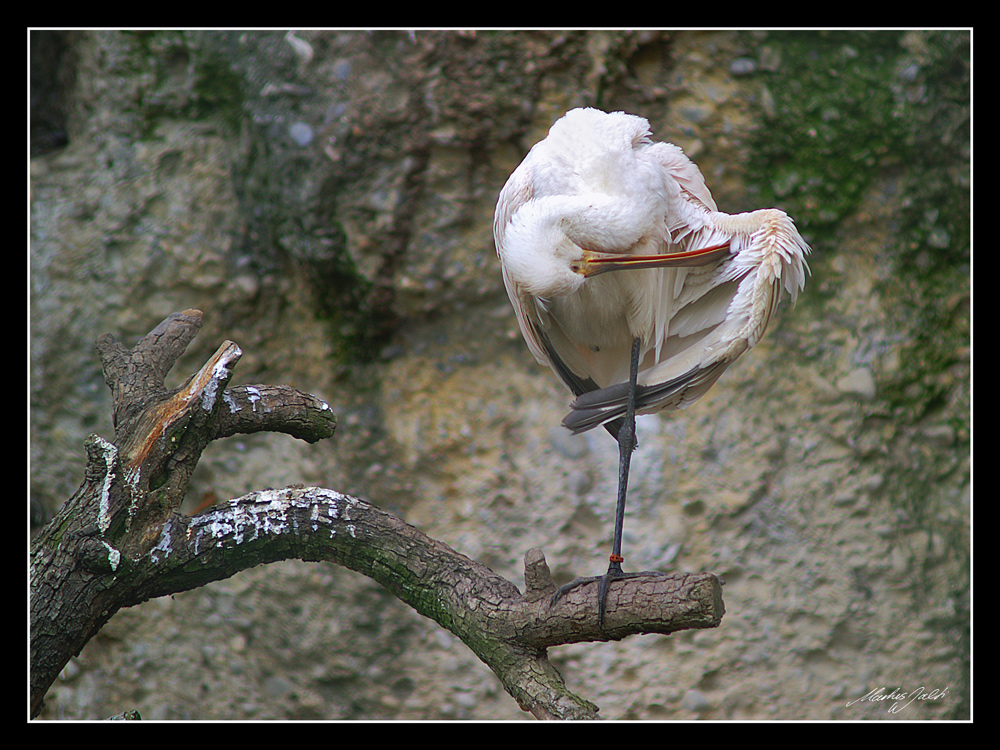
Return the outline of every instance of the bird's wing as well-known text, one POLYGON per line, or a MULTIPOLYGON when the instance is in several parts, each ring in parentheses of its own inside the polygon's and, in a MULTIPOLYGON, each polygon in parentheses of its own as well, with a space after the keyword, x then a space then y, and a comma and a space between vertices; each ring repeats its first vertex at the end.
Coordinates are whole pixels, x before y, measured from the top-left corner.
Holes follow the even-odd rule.
MULTIPOLYGON (((502 261, 502 251, 505 245, 507 228, 513 215, 533 196, 533 178, 529 161, 527 159, 517 167, 506 182, 500 193, 494 219, 494 236, 497 252, 502 261)), ((506 291, 513 307, 523 336, 530 350, 540 364, 549 366, 550 363, 546 349, 537 327, 532 318, 537 319, 536 300, 530 295, 523 292, 518 284, 514 281, 505 265, 501 262, 502 275, 506 291)))
MULTIPOLYGON (((709 287, 705 293, 679 305, 671 322, 671 333, 660 348, 646 352, 640 370, 636 398, 636 413, 649 413, 684 408, 704 395, 728 367, 751 346, 744 333, 746 316, 739 314, 730 318, 732 304, 740 285, 735 282, 726 282, 715 285, 703 278, 701 286, 709 287)), ((627 383, 621 382, 577 396, 571 405, 571 411, 563 421, 563 425, 575 433, 585 431, 608 421, 621 419, 625 414, 628 389, 627 383)), ((696 271, 688 276, 686 286, 699 286, 696 271)))
MULTIPOLYGON (((651 413, 671 408, 669 404, 675 403, 674 409, 700 398, 716 381, 730 364, 731 360, 716 362, 707 367, 694 369, 671 380, 651 386, 638 386, 636 393, 636 413, 651 413)), ((626 411, 629 383, 619 383, 607 388, 590 391, 577 397, 572 403, 570 412, 561 423, 576 435, 602 424, 620 423, 626 411)))
MULTIPOLYGON (((683 408, 698 399, 712 386, 730 364, 756 344, 775 313, 783 288, 794 298, 803 285, 808 271, 804 256, 810 251, 785 213, 774 209, 733 216, 717 213, 712 215, 711 242, 717 242, 720 231, 729 236, 733 255, 712 267, 689 268, 681 286, 675 290, 669 334, 659 349, 646 352, 640 367, 636 411, 646 413, 683 408)), ((562 424, 577 433, 625 415, 627 384, 618 383, 577 396, 562 424)), ((690 239, 700 246, 704 241, 696 232, 690 239)))
POLYGON ((648 146, 645 150, 646 155, 653 159, 663 167, 672 179, 676 181, 689 199, 710 211, 718 210, 715 202, 700 170, 683 152, 680 148, 673 144, 665 142, 659 142, 648 146))
POLYGON ((527 157, 512 173, 500 192, 494 217, 494 235, 498 257, 505 242, 506 230, 512 217, 520 207, 533 197, 533 176, 530 162, 527 157))
MULTIPOLYGON (((636 413, 649 413, 684 408, 704 395, 733 362, 752 345, 747 335, 747 322, 752 316, 743 311, 731 309, 743 283, 755 284, 755 278, 743 278, 742 283, 726 282, 713 286, 703 294, 678 307, 671 322, 671 332, 660 349, 647 352, 641 365, 636 396, 636 413)), ((575 433, 585 431, 608 421, 619 419, 625 415, 628 387, 626 382, 578 395, 571 405, 571 411, 563 421, 563 425, 575 433)), ((762 295, 761 301, 767 308, 767 319, 774 310, 771 300, 777 301, 779 291, 772 284, 771 293, 762 295)))
MULTIPOLYGON (((585 375, 580 375, 579 372, 587 372, 587 368, 578 364, 576 371, 563 359, 552 339, 563 340, 564 336, 558 328, 552 330, 550 335, 540 328, 529 323, 542 342, 548 357, 547 363, 560 379, 574 394, 578 399, 587 394, 600 392, 599 385, 591 378, 585 375)), ((603 419, 584 429, 603 423, 605 427, 612 436, 617 440, 619 430, 624 421, 623 417, 610 416, 609 420, 603 419)), ((572 355, 577 349, 566 339, 561 348, 572 355)))

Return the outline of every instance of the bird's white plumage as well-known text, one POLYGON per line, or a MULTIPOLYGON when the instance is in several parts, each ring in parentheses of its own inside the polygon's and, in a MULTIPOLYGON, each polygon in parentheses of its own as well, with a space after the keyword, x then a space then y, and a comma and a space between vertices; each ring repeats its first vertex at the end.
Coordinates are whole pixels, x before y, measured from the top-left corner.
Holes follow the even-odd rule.
POLYGON ((686 406, 704 394, 734 359, 757 343, 775 311, 783 289, 795 300, 809 271, 804 256, 810 251, 786 213, 772 208, 733 216, 719 212, 699 168, 673 144, 651 142, 648 121, 636 116, 587 108, 572 110, 554 124, 546 138, 535 145, 501 190, 495 216, 494 231, 504 282, 528 347, 539 362, 550 367, 578 398, 564 424, 577 432, 615 420, 624 414, 624 391, 613 386, 628 381, 632 339, 641 339, 638 412, 647 413, 686 406), (616 259, 671 255, 637 268, 616 259))

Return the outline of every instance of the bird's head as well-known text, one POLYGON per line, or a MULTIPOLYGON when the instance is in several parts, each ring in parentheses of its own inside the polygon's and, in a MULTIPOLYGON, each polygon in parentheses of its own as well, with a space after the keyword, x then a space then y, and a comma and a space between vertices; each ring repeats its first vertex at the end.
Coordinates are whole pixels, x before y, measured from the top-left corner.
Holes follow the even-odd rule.
POLYGON ((505 270, 521 289, 535 297, 550 298, 564 296, 577 291, 584 283, 583 265, 584 249, 567 237, 564 216, 555 199, 541 199, 526 203, 514 215, 506 228, 500 253, 505 270))

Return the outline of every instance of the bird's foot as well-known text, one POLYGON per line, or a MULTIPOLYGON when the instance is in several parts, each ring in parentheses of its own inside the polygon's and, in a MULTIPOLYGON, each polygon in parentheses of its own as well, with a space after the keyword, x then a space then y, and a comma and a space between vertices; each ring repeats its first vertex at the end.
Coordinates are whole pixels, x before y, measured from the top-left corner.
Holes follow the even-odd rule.
POLYGON ((606 634, 605 625, 605 617, 607 601, 607 596, 612 584, 616 581, 628 579, 655 576, 665 576, 669 574, 655 571, 626 572, 622 570, 620 562, 613 560, 610 564, 607 572, 601 576, 580 577, 558 588, 551 598, 550 606, 554 606, 565 595, 572 590, 593 582, 598 582, 598 625, 601 632, 606 634))

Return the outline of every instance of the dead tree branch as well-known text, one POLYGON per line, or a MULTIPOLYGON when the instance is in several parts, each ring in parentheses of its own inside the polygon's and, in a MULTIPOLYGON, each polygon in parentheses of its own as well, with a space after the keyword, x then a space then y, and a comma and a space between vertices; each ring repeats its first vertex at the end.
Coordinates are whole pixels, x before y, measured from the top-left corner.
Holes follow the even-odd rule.
POLYGON ((337 420, 327 403, 285 386, 227 386, 241 351, 228 341, 180 388, 167 392, 162 379, 201 327, 201 312, 189 310, 171 315, 130 350, 106 334, 96 344, 114 400, 115 443, 91 435, 86 444, 88 460, 84 484, 31 543, 31 716, 39 714, 44 696, 61 669, 119 609, 223 579, 249 567, 285 559, 333 562, 367 575, 422 614, 454 633, 491 668, 521 707, 540 718, 596 718, 598 707, 570 692, 547 658, 547 647, 568 643, 718 626, 724 611, 719 580, 709 574, 638 577, 618 583, 609 595, 605 634, 597 626, 596 583, 580 586, 551 604, 554 587, 541 551, 529 550, 525 562, 526 593, 490 570, 363 500, 324 488, 265 490, 219 504, 192 518, 177 512, 202 451, 213 439, 270 429, 311 442, 333 435, 337 420))

